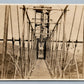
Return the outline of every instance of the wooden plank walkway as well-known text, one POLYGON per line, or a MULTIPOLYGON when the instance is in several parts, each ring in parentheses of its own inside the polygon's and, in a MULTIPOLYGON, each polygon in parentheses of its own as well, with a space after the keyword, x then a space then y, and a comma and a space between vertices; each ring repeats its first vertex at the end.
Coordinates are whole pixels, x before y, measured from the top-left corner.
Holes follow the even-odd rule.
POLYGON ((32 73, 30 77, 30 79, 51 79, 50 75, 44 60, 42 59, 38 59, 36 63, 36 64, 35 68, 34 68, 32 73))

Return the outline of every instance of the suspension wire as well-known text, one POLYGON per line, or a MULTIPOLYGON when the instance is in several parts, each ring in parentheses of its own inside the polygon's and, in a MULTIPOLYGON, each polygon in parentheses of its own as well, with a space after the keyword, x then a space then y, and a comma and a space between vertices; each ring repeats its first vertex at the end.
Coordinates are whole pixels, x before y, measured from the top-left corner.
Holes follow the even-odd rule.
POLYGON ((25 70, 25 44, 24 39, 25 27, 25 6, 23 4, 23 26, 22 39, 22 78, 24 78, 25 70))
MULTIPOLYGON (((30 53, 30 45, 29 47, 30 41, 30 30, 31 30, 31 34, 33 35, 33 39, 35 39, 36 41, 35 32, 33 29, 34 29, 31 23, 27 10, 25 10, 26 15, 29 25, 29 35, 28 46, 28 50, 30 53), (31 29, 30 29, 30 28, 31 28, 31 29)), ((30 67, 31 69, 34 68, 30 66, 31 64, 31 62, 30 57, 28 52, 28 56, 29 64, 28 62, 29 70, 28 68, 30 75, 31 73, 30 67)), ((35 63, 34 62, 34 64, 35 64, 35 63)), ((29 74, 28 73, 28 75, 29 75, 29 74)), ((27 75, 27 77, 28 77, 28 76, 27 75)))
MULTIPOLYGON (((48 45, 49 45, 49 57, 48 58, 50 57, 50 54, 51 54, 51 43, 50 43, 50 39, 48 39, 49 41, 48 45), (50 45, 49 44, 50 44, 50 45)), ((50 61, 50 64, 51 64, 51 61, 50 61)), ((51 58, 49 60, 51 60, 51 58)))
POLYGON ((57 66, 58 66, 57 63, 58 63, 58 56, 57 56, 57 53, 58 53, 58 44, 57 44, 57 32, 58 32, 58 25, 56 29, 56 53, 55 54, 56 54, 56 56, 55 56, 56 58, 53 59, 57 59, 55 60, 56 62, 54 62, 54 65, 56 65, 54 66, 54 75, 56 75, 56 78, 57 78, 57 66), (56 72, 55 72, 55 69, 56 69, 56 72), (57 62, 57 63, 56 62, 57 62))
MULTIPOLYGON (((50 74, 51 76, 51 77, 54 77, 55 76, 55 63, 54 60, 55 58, 53 53, 54 53, 54 44, 53 44, 53 40, 55 39, 53 38, 54 33, 51 36, 50 40, 48 38, 49 42, 51 45, 50 45, 51 47, 50 47, 50 50, 49 53, 50 53, 50 56, 48 56, 48 60, 47 60, 49 64, 49 57, 50 57, 50 69, 49 70, 53 70, 53 74, 49 71, 50 74), (50 40, 52 40, 50 41, 50 40), (50 53, 51 52, 51 53, 50 53)), ((49 44, 48 44, 49 45, 49 44)), ((48 67, 48 66, 47 67, 48 67)))
MULTIPOLYGON (((74 60, 76 64, 77 74, 77 75, 79 79, 79 74, 77 62, 75 56, 75 54, 77 46, 78 38, 80 29, 81 23, 83 13, 83 9, 82 7, 82 11, 79 24, 77 35, 76 40, 74 51, 72 60, 73 59, 74 59, 74 60)), ((66 69, 71 61, 71 60, 70 60, 67 65, 66 65, 64 70, 66 70, 66 69)))
POLYGON ((57 21, 57 22, 54 27, 50 35, 51 36, 56 27, 64 13, 66 13, 66 8, 67 10, 68 6, 67 4, 65 8, 64 9, 64 10, 61 15, 57 21))
MULTIPOLYGON (((20 32, 19 19, 19 15, 18 4, 17 7, 17 19, 18 25, 18 29, 19 41, 19 52, 16 60, 16 64, 14 65, 18 65, 18 61, 21 56, 21 43, 20 32)), ((17 71, 17 67, 15 67, 14 79, 15 78, 16 78, 17 71)), ((21 71, 20 74, 21 76, 21 71)), ((21 64, 22 64, 22 63, 21 62, 21 64)))
MULTIPOLYGON (((12 40, 12 44, 13 54, 13 58, 15 61, 14 49, 14 39, 13 32, 12 19, 11 10, 11 6, 9 6, 10 14, 10 18, 11 30, 12 40)), ((8 67, 6 72, 8 73, 8 67)), ((9 63, 8 66, 9 68, 9 63)), ((6 76, 7 78, 7 73, 6 76)))
MULTIPOLYGON (((27 27, 27 32, 28 34, 27 35, 28 39, 27 37, 28 40, 27 45, 28 43, 27 47, 28 45, 28 55, 26 56, 25 54, 25 78, 28 78, 28 73, 30 69, 30 55, 29 57, 30 53, 29 55, 30 47, 29 49, 30 45, 29 47, 30 42, 30 22, 28 20, 29 23, 27 23, 28 29, 27 27)), ((25 16, 26 14, 26 7, 25 9, 25 16)), ((31 41, 32 41, 32 40, 31 39, 31 41)))
MULTIPOLYGON (((32 38, 31 27, 30 28, 30 40, 31 38, 30 46, 30 50, 31 52, 30 53, 32 57, 32 38)), ((30 69, 31 67, 31 58, 30 60, 30 69)))
MULTIPOLYGON (((10 14, 11 34, 12 35, 12 49, 13 49, 13 59, 15 60, 15 56, 14 56, 14 40, 13 40, 13 26, 12 26, 11 6, 9 6, 9 11, 10 13, 9 14, 10 14)), ((7 71, 6 71, 5 77, 7 77, 7 73, 8 73, 8 68, 7 68, 7 71)), ((9 64, 8 64, 8 67, 9 67, 9 64)), ((9 63, 10 63, 10 62, 9 63)))
POLYGON ((73 57, 74 57, 77 45, 78 38, 80 30, 81 23, 83 12, 83 7, 82 10, 80 21, 79 24, 78 31, 76 39, 75 47, 73 57))
MULTIPOLYGON (((60 31, 59 30, 58 41, 60 36, 60 31)), ((59 44, 56 45, 56 49, 58 49, 58 46, 59 44)), ((52 65, 52 58, 51 58, 51 65, 52 65)), ((57 35, 56 35, 56 39, 57 39, 57 35)), ((58 30, 58 27, 57 30, 58 30)), ((51 38, 53 38, 51 37, 51 38)), ((62 49, 62 47, 61 48, 62 49)), ((52 36, 52 35, 51 36, 52 36)), ((58 51, 58 50, 57 50, 58 51)), ((57 53, 57 52, 56 53, 57 53)), ((57 61, 58 61, 58 60, 57 61)), ((59 67, 60 68, 60 67, 59 67)), ((61 72, 61 71, 60 72, 61 72)))
POLYGON ((19 20, 19 13, 18 4, 17 6, 17 16, 18 26, 18 30, 19 40, 20 38, 20 26, 19 23, 20 25, 19 20))
POLYGON ((53 29, 50 35, 50 38, 55 28, 58 24, 59 21, 63 14, 65 14, 66 10, 68 6, 69 5, 67 5, 61 15, 53 29))
MULTIPOLYGON (((13 54, 13 57, 11 56, 12 61, 15 63, 14 54, 14 39, 13 32, 12 19, 11 10, 11 6, 9 6, 10 16, 11 28, 12 41, 13 54)), ((17 67, 18 67, 19 71, 20 70, 18 65, 14 66, 17 67)), ((15 64, 14 63, 14 65, 15 65, 15 64)))
POLYGON ((10 7, 10 20, 11 24, 10 22, 11 26, 11 30, 12 40, 14 36, 13 35, 13 30, 12 19, 11 9, 11 5, 10 7))
MULTIPOLYGON (((52 66, 52 58, 51 58, 51 66, 52 66)), ((60 37, 60 32, 59 32, 59 37, 60 37)), ((51 35, 51 38, 52 38, 52 35, 51 35)), ((56 47, 58 49, 58 46, 56 47)), ((58 27, 57 30, 58 30, 58 27)), ((57 38, 57 37, 56 38, 57 38)), ((57 44, 58 45, 58 44, 57 44)))
POLYGON ((58 38, 57 49, 57 59, 58 57, 57 61, 60 74, 60 78, 61 76, 61 70, 60 61, 62 60, 59 59, 58 52, 61 53, 58 51, 59 43, 60 36, 61 26, 61 19, 60 21, 60 28, 58 28, 59 30, 58 34, 58 38))
MULTIPOLYGON (((55 59, 54 53, 53 55, 54 51, 53 53, 53 46, 54 48, 53 44, 50 45, 52 46, 51 49, 52 55, 51 59, 51 63, 49 64, 51 64, 51 68, 53 68, 54 76, 55 78, 55 68, 56 64, 54 59, 55 59), (54 58, 52 57, 54 56, 54 58)), ((57 41, 57 36, 58 26, 56 29, 56 43, 57 41)), ((53 34, 51 36, 51 41, 52 39, 51 44, 53 42, 53 38, 52 40, 54 33, 53 31, 53 34)), ((49 40, 49 39, 48 38, 48 40, 49 40)), ((57 48, 57 47, 56 46, 56 48, 57 48)), ((57 54, 57 53, 56 52, 56 54, 57 54)))
MULTIPOLYGON (((73 25, 72 24, 71 32, 72 32, 73 25)), ((73 21, 72 23, 74 23, 74 18, 73 21)), ((74 16, 75 18, 75 14, 74 12, 74 16)), ((67 56, 66 54, 66 58, 67 60, 67 56)), ((71 34, 72 33, 70 33, 70 34, 71 34)), ((70 37, 71 39, 71 36, 70 37)), ((61 48, 62 48, 62 47, 61 46, 61 48)), ((66 63, 66 60, 65 61, 66 63)))
MULTIPOLYGON (((75 20, 76 10, 77 10, 77 6, 75 6, 75 9, 72 22, 70 33, 69 38, 69 42, 70 42, 72 33, 73 28, 75 20)), ((66 54, 66 65, 67 63, 67 59, 69 51, 70 43, 67 43, 66 44, 67 49, 66 54)), ((71 76, 70 65, 69 66, 69 79, 71 76)))
MULTIPOLYGON (((19 15, 18 4, 17 6, 17 17, 18 25, 18 29, 19 41, 19 53, 21 59, 21 43, 20 30, 20 26, 19 19, 19 15)), ((19 56, 18 57, 19 59, 19 56)), ((17 60, 18 62, 18 59, 17 60)), ((21 62, 21 64, 22 64, 22 63, 21 62)))
MULTIPOLYGON (((28 14, 26 10, 25 9, 27 18, 28 22, 29 21, 31 28, 31 32, 34 36, 35 34, 35 33, 33 29, 34 29, 32 25, 28 14)), ((34 38, 36 39, 35 35, 34 38)))
MULTIPOLYGON (((27 78, 28 72, 28 57, 25 53, 25 78, 27 78)), ((28 33, 28 29, 27 28, 27 33, 28 33)), ((29 38, 29 37, 28 36, 28 38, 29 38)), ((26 50, 25 49, 25 51, 26 51, 26 50)), ((29 53, 29 52, 28 51, 28 53, 29 53)), ((27 34, 27 35, 28 35, 28 34, 27 34)))
MULTIPOLYGON (((60 37, 61 25, 62 20, 60 20, 60 26, 58 36, 58 43, 60 39, 60 37)), ((59 44, 58 45, 59 47, 59 44)))
MULTIPOLYGON (((56 32, 56 58, 58 59, 56 60, 57 63, 56 64, 57 64, 57 67, 60 73, 60 64, 59 64, 59 56, 58 56, 59 50, 58 50, 58 47, 59 47, 60 30, 61 30, 61 21, 60 21, 60 24, 58 25, 58 28, 56 32), (57 36, 57 32, 58 32, 58 36, 57 36), (58 37, 58 40, 57 37, 58 37), (57 41, 58 41, 58 42, 57 41)), ((61 20, 61 19, 60 19, 61 20)), ((57 73, 57 72, 56 73, 57 73)), ((57 76, 56 76, 57 77, 57 76)))
MULTIPOLYGON (((5 73, 6 72, 4 66, 5 66, 5 58, 7 54, 7 48, 6 48, 5 55, 3 55, 3 57, 2 57, 2 74, 1 74, 1 78, 3 78, 4 77, 5 78, 5 73)), ((5 25, 8 25, 8 23, 6 24, 6 22, 5 22, 6 20, 9 20, 8 15, 6 15, 9 10, 8 9, 7 6, 5 6, 5 19, 4 19, 4 30, 5 30, 6 28, 5 28, 5 25)), ((8 35, 8 28, 7 28, 7 35, 8 35)), ((4 31, 4 36, 5 36, 5 31, 4 31)), ((7 47, 7 43, 5 43, 7 47)), ((8 38, 6 37, 6 39, 8 38)), ((3 43, 3 45, 5 44, 3 43)), ((5 39, 5 38, 4 38, 5 39)), ((3 41, 4 42, 4 41, 3 41)), ((6 42, 7 42, 7 41, 6 42)))
POLYGON ((52 63, 53 75, 54 73, 54 62, 53 64, 54 60, 54 54, 53 56, 54 50, 54 42, 53 44, 54 38, 54 32, 52 35, 52 63))
MULTIPOLYGON (((62 58, 63 58, 62 55, 60 54, 60 58, 61 60, 59 60, 58 62, 61 61, 61 66, 60 66, 60 63, 58 63, 59 66, 58 66, 60 71, 59 72, 60 72, 60 78, 62 76, 62 71, 61 71, 62 69, 61 67, 64 67, 62 66, 63 63, 62 62, 64 60, 62 58)), ((58 42, 59 42, 60 32, 59 31, 58 42)), ((63 47, 63 44, 61 45, 61 51, 63 47)), ((58 49, 59 43, 57 44, 57 49, 58 49)), ((65 27, 65 22, 64 23, 63 25, 65 27)), ((66 15, 65 16, 64 19, 66 19, 66 15)), ((64 14, 65 14, 66 10, 65 10, 64 14)), ((64 76, 64 73, 63 76, 64 76)), ((60 26, 61 27, 61 25, 60 26)), ((65 20, 64 20, 65 21, 65 20)), ((59 30, 60 31, 60 30, 59 30)), ((64 33, 65 34, 65 33, 64 33)), ((59 59, 59 58, 58 59, 59 59)))
MULTIPOLYGON (((52 41, 51 43, 51 56, 52 54, 52 41)), ((51 58, 51 69, 52 67, 52 59, 53 55, 51 58)), ((50 40, 52 40, 52 35, 51 38, 50 40)))
POLYGON ((2 64, 1 77, 2 79, 5 78, 5 67, 4 69, 5 65, 5 58, 7 54, 7 40, 8 32, 8 28, 9 16, 9 6, 6 5, 5 8, 5 13, 4 26, 4 35, 3 39, 4 37, 3 46, 3 51, 2 64))
MULTIPOLYGON (((61 53, 63 52, 60 53, 59 51, 60 55, 60 60, 58 56, 58 64, 60 75, 59 77, 61 78, 62 74, 62 57, 61 53), (60 63, 60 61, 61 61, 61 62, 60 63)), ((59 33, 58 38, 58 43, 57 50, 59 46, 59 40, 60 42, 59 38, 60 40, 60 33, 61 29, 60 28, 61 28, 62 20, 61 18, 60 23, 59 33)), ((63 44, 61 44, 61 52, 63 47, 63 44)), ((66 10, 65 9, 65 11, 66 11, 66 10)), ((66 13, 65 12, 65 14, 66 14, 66 13)), ((66 16, 65 17, 66 19, 66 16)))
MULTIPOLYGON (((61 78, 65 78, 65 72, 63 71, 64 70, 64 66, 65 66, 65 21, 66 21, 66 12, 64 13, 64 18, 63 19, 65 19, 63 20, 63 44, 62 44, 62 55, 61 58, 62 58, 61 63, 62 63, 62 75, 61 75, 61 78)), ((66 11, 66 10, 65 10, 66 11)))
POLYGON ((48 48, 46 49, 46 53, 49 53, 49 55, 46 54, 46 61, 47 63, 50 63, 51 61, 49 62, 50 59, 49 58, 50 57, 50 46, 49 44, 50 42, 48 38, 47 42, 46 42, 46 47, 48 48), (47 49, 49 49, 47 50, 47 49), (48 51, 49 50, 49 51, 48 51))
MULTIPOLYGON (((60 37, 60 33, 61 29, 62 19, 60 19, 60 26, 58 36, 58 43, 57 50, 59 46, 60 37)), ((60 74, 60 78, 62 74, 61 68, 63 66, 59 64, 61 64, 62 63, 58 63, 58 65, 60 72, 59 70, 60 74)), ((59 59, 58 62, 62 61, 62 58, 61 57, 62 57, 60 53, 60 61, 59 59)), ((62 49, 62 44, 61 46, 61 51, 62 49)))
MULTIPOLYGON (((60 54, 60 63, 61 71, 60 69, 61 74, 60 75, 60 79, 62 76, 62 52, 60 54)), ((61 19, 61 25, 63 25, 63 16, 61 19)), ((62 51, 63 46, 63 44, 59 45, 61 46, 60 51, 62 51)), ((64 27, 60 28, 63 29, 63 28, 64 27)), ((60 31, 61 31, 61 30, 60 29, 60 31)), ((62 39, 63 41, 63 38, 62 39)))
POLYGON ((80 20, 78 30, 76 40, 74 51, 73 55, 73 59, 74 59, 76 64, 77 74, 77 75, 79 79, 79 74, 78 67, 76 59, 75 54, 76 51, 78 38, 80 29, 82 19, 83 13, 83 9, 82 7, 82 11, 80 20))
MULTIPOLYGON (((71 28, 69 37, 69 41, 70 43, 72 32, 75 20, 76 10, 77 10, 77 6, 75 6, 75 9, 73 18, 71 28)), ((66 56, 66 62, 67 60, 69 50, 70 44, 66 43, 67 47, 66 56)))
POLYGON ((12 19, 11 9, 11 5, 10 7, 10 20, 11 24, 10 22, 11 26, 11 32, 12 38, 12 42, 13 54, 13 59, 15 55, 14 54, 14 41, 13 30, 12 19))
POLYGON ((69 39, 70 42, 71 37, 74 24, 75 20, 76 16, 75 18, 77 7, 76 5, 75 7, 74 16, 73 17, 71 29, 69 39))
MULTIPOLYGON (((74 16, 73 17, 72 24, 69 37, 69 42, 71 39, 71 37, 74 24, 75 20, 76 16, 75 18, 77 7, 76 5, 75 7, 74 16)), ((68 57, 68 55, 70 44, 67 44, 67 48, 66 57, 68 57)), ((66 64, 65 68, 67 66, 66 64)), ((71 61, 71 60, 70 59, 70 61, 71 61)), ((65 69, 64 70, 65 72, 65 69)))
POLYGON ((30 50, 30 23, 29 21, 27 26, 28 26, 27 32, 29 33, 27 34, 28 40, 28 73, 30 69, 30 58, 29 54, 30 50))
MULTIPOLYGON (((54 62, 53 64, 54 58, 54 54, 53 56, 54 50, 54 43, 52 42, 52 66, 53 72, 54 70, 54 65, 53 67, 54 62)), ((54 38, 54 32, 52 35, 52 41, 54 40, 53 36, 54 38)))

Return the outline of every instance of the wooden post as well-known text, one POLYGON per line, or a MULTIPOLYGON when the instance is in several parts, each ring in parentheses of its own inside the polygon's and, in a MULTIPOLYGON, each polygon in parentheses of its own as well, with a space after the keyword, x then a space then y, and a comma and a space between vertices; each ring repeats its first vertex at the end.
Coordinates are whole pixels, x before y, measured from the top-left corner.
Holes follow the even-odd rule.
POLYGON ((2 79, 5 78, 5 70, 4 66, 6 66, 4 64, 5 60, 4 60, 7 54, 7 42, 8 32, 8 28, 9 16, 9 6, 5 6, 5 14, 4 27, 4 35, 3 39, 4 37, 3 46, 3 51, 2 64, 2 70, 1 77, 2 79))

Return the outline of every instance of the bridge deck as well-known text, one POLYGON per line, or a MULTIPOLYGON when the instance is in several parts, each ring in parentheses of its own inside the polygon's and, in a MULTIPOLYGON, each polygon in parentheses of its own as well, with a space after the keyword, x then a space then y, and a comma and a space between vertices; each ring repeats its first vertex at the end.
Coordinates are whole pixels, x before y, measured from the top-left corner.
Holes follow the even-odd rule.
POLYGON ((32 73, 30 77, 30 79, 51 79, 50 75, 44 60, 42 59, 38 59, 36 63, 36 64, 35 68, 34 68, 32 73))

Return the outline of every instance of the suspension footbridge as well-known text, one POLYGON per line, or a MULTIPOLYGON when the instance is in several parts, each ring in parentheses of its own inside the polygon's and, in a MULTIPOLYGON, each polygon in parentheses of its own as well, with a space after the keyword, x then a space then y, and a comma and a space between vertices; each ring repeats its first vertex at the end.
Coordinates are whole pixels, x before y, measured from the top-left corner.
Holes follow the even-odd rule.
POLYGON ((4 6, 0 6, 0 13, 1 17, 0 26, 0 69, 0 75, 1 79, 83 79, 84 77, 84 30, 84 20, 83 22, 84 16, 84 6, 82 5, 35 5, 2 5, 4 6), (1 11, 4 10, 3 12, 1 11))

